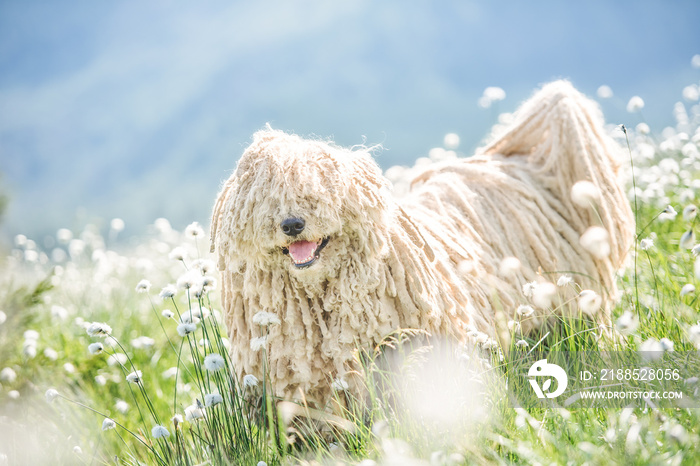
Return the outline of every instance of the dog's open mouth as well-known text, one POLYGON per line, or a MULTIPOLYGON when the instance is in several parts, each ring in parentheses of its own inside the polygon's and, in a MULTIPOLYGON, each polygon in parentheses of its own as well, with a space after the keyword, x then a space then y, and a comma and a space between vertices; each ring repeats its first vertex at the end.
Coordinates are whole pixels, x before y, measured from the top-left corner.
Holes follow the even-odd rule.
POLYGON ((303 240, 294 242, 283 248, 283 252, 290 256, 295 267, 300 268, 310 267, 319 257, 322 250, 328 243, 330 237, 327 237, 322 240, 316 242, 303 240))

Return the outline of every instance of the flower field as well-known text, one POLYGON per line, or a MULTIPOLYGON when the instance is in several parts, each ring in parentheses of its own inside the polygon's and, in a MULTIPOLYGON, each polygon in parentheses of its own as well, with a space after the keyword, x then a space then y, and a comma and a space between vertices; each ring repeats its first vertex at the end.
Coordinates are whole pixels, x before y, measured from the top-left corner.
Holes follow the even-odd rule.
MULTIPOLYGON (((522 336, 518 319, 529 315, 528 301, 537 290, 523 290, 523 304, 506 324, 510 336, 502 342, 482 339, 479 365, 466 364, 489 375, 476 381, 464 376, 464 364, 449 362, 436 372, 414 371, 409 354, 395 379, 373 361, 381 349, 358 349, 370 394, 362 403, 345 392, 347 385, 341 378, 332 382, 341 410, 329 423, 340 427, 329 433, 315 424, 296 430, 285 410, 266 390, 267 380, 239 373, 230 364, 218 290, 218 275, 205 230, 194 222, 182 232, 174 230, 166 219, 155 220, 148 235, 134 242, 117 242, 124 224, 116 218, 105 233, 90 225, 82 231, 61 230, 41 245, 21 234, 0 264, 0 464, 155 464, 159 465, 244 464, 434 464, 700 464, 700 409, 683 406, 661 407, 654 403, 629 403, 619 407, 556 405, 519 406, 509 389, 531 390, 525 381, 513 383, 520 375, 512 356, 542 350, 571 352, 613 349, 626 352, 695 353, 700 346, 700 249, 696 206, 700 201, 700 108, 697 81, 679 92, 679 102, 672 106, 677 125, 669 128, 650 128, 643 120, 644 101, 637 96, 628 102, 629 122, 609 128, 628 154, 628 194, 637 219, 637 243, 619 277, 620 299, 613 311, 614 329, 591 328, 573 318, 562 319, 554 330, 522 336), (385 394, 397 392, 402 401, 388 402, 385 394), (376 379, 384 389, 373 390, 376 379)), ((250 343, 265 359, 266 329, 279 323, 277 315, 262 312, 256 318, 262 333, 250 343)), ((550 280, 555 288, 576 286, 575 277, 563 272, 550 280)), ((445 146, 431 153, 433 158, 445 158, 459 141, 449 134, 445 146)), ((412 333, 408 330, 388 336, 385 347, 399 347, 412 333)), ((699 374, 680 380, 686 393, 697 395, 699 374)), ((400 191, 408 170, 396 168, 387 173, 400 191)), ((577 290, 579 299, 595 305, 597 296, 589 290, 577 290)), ((599 99, 609 98, 613 91, 601 88, 599 99)), ((500 100, 500 94, 492 90, 486 98, 500 100)), ((584 185, 577 196, 588 196, 584 185)))

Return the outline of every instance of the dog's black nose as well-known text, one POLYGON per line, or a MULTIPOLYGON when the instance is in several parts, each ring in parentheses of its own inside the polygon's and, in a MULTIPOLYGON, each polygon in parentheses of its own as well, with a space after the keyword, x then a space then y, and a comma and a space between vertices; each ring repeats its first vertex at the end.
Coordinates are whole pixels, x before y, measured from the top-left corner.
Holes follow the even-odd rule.
POLYGON ((289 218, 283 221, 282 221, 280 225, 283 233, 289 236, 295 236, 299 234, 304 230, 305 226, 305 220, 298 218, 289 218))

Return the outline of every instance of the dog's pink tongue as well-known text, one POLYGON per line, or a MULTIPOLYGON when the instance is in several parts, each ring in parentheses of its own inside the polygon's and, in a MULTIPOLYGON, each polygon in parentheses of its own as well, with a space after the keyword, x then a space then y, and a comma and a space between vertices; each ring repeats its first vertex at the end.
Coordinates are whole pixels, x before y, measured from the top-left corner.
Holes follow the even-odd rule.
POLYGON ((302 263, 307 262, 312 259, 315 252, 317 248, 317 243, 309 241, 298 241, 289 245, 288 249, 289 253, 294 261, 298 263, 302 263))

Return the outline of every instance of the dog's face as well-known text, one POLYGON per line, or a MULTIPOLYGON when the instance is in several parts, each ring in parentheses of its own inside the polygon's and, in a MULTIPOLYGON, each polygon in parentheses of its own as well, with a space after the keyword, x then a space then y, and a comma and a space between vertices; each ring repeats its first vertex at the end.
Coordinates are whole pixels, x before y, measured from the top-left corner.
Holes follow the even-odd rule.
POLYGON ((256 269, 286 271, 297 280, 309 283, 318 283, 338 276, 341 267, 346 267, 354 261, 362 261, 365 255, 380 254, 386 244, 385 219, 390 201, 388 185, 379 168, 366 151, 352 151, 333 146, 324 142, 304 139, 278 131, 267 130, 256 133, 253 144, 243 154, 233 175, 220 195, 221 209, 215 212, 217 246, 220 255, 226 255, 242 268, 252 266, 256 269))

